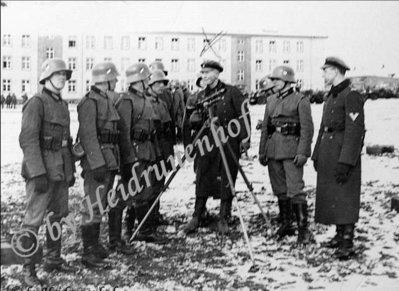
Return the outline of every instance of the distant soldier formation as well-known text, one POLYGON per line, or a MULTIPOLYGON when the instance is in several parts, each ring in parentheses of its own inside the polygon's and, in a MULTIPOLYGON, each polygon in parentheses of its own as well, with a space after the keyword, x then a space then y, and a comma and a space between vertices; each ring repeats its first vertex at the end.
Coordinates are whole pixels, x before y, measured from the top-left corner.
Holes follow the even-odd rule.
MULTIPOLYGON (((168 73, 162 62, 131 64, 124 73, 127 85, 127 92, 117 93, 115 89, 120 74, 113 62, 100 62, 91 69, 92 85, 89 92, 81 99, 77 107, 79 127, 76 139, 70 136, 70 116, 67 103, 62 97, 62 91, 73 73, 61 58, 44 61, 41 70, 40 82, 43 86, 42 91, 25 102, 22 111, 22 127, 19 140, 23 152, 22 175, 26 182, 27 207, 22 227, 31 233, 22 238, 23 249, 30 249, 47 214, 51 212, 50 225, 55 225, 68 215, 68 189, 74 185, 76 172, 75 164, 78 160, 82 169, 83 188, 80 230, 83 245, 82 264, 88 268, 103 268, 111 251, 130 256, 136 251, 131 242, 138 241, 161 244, 168 242, 168 237, 158 232, 158 227, 167 222, 160 212, 160 197, 170 181, 167 174, 176 174, 179 169, 174 145, 182 141, 185 151, 184 159, 194 159, 195 185, 195 203, 192 216, 181 228, 182 235, 194 233, 202 224, 206 216, 206 203, 209 196, 221 200, 217 231, 221 235, 228 234, 231 223, 235 180, 240 169, 238 158, 250 148, 251 129, 247 98, 239 89, 220 80, 219 75, 224 69, 218 61, 205 60, 201 65, 196 94, 191 94, 185 84, 167 78, 168 73), (103 245, 100 237, 102 217, 108 215, 108 246, 103 245)), ((361 150, 363 145, 364 131, 363 99, 350 89, 345 73, 349 68, 342 60, 329 56, 322 67, 325 83, 332 87, 326 97, 321 125, 313 154, 311 148, 314 129, 309 98, 298 92, 293 68, 278 65, 267 78, 270 84, 263 122, 260 126, 259 163, 267 167, 273 193, 277 199, 279 211, 279 225, 274 231, 274 237, 278 241, 297 233, 296 247, 300 248, 316 242, 309 228, 308 196, 304 190, 303 170, 308 158, 312 159, 317 175, 315 222, 336 225, 336 235, 322 246, 336 249, 335 257, 344 260, 352 257, 355 225, 359 217, 360 199, 361 150)), ((43 267, 44 271, 75 272, 74 268, 61 257, 62 228, 50 227, 47 223, 46 240, 47 255, 43 267)), ((28 286, 43 285, 43 281, 38 278, 35 264, 28 256, 23 267, 25 282, 28 286)), ((10 94, 5 98, 2 94, 2 109, 5 102, 8 108, 10 94)))

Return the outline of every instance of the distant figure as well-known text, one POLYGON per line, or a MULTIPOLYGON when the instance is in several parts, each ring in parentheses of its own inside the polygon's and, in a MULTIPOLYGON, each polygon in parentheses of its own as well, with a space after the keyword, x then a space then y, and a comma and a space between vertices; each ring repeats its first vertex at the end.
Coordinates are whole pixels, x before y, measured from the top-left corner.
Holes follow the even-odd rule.
POLYGON ((11 97, 11 106, 9 107, 16 109, 17 99, 16 95, 13 93, 11 97))
POLYGON ((11 102, 12 98, 10 92, 9 92, 6 98, 6 108, 10 108, 11 106, 11 102))
POLYGON ((22 100, 22 104, 24 104, 28 99, 28 97, 25 91, 24 94, 21 96, 22 100))
POLYGON ((4 108, 4 104, 6 100, 3 94, 1 94, 1 108, 3 109, 4 108))

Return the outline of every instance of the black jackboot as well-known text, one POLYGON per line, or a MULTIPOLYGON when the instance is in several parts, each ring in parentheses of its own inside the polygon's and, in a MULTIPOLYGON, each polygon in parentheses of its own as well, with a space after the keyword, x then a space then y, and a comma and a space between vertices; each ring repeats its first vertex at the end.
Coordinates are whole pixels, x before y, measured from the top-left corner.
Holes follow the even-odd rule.
POLYGON ((295 234, 295 230, 292 225, 292 206, 290 197, 285 199, 279 199, 278 201, 280 222, 280 226, 276 233, 277 239, 278 241, 283 239, 286 235, 290 236, 295 234))
POLYGON ((200 219, 205 210, 206 206, 207 198, 200 197, 196 197, 194 211, 192 219, 186 224, 184 225, 182 230, 185 234, 189 234, 192 233, 199 227, 200 223, 200 219))
POLYGON ((89 268, 96 268, 101 267, 103 266, 102 261, 102 259, 97 256, 97 251, 95 247, 96 241, 98 241, 98 237, 96 237, 96 231, 93 224, 89 225, 83 226, 81 226, 81 232, 83 244, 82 264, 89 268))
POLYGON ((308 207, 306 202, 304 203, 297 203, 293 204, 293 210, 296 216, 296 218, 298 226, 298 234, 297 245, 300 246, 308 244, 314 242, 313 237, 311 233, 308 228, 308 207))
POLYGON ((132 204, 131 206, 127 207, 126 211, 125 220, 125 229, 126 227, 125 236, 126 240, 128 241, 131 237, 132 236, 135 223, 136 219, 135 208, 132 204))
POLYGON ((96 249, 96 253, 99 258, 104 259, 108 257, 109 255, 108 251, 106 249, 100 242, 100 223, 97 223, 92 225, 94 229, 95 233, 95 235, 93 235, 97 238, 94 242, 94 248, 96 249))
POLYGON ((228 224, 228 218, 229 212, 231 209, 231 199, 227 199, 229 200, 221 200, 220 209, 220 215, 219 220, 217 225, 218 231, 222 235, 227 233, 229 231, 228 224))
POLYGON ((324 243, 322 243, 322 246, 328 248, 337 248, 341 246, 343 241, 343 239, 344 225, 336 225, 336 233, 334 237, 330 240, 324 243))
POLYGON ((337 259, 342 260, 349 260, 355 253, 353 249, 353 245, 354 233, 355 225, 353 224, 345 224, 347 225, 343 225, 343 239, 341 244, 335 252, 334 255, 337 259))
MULTIPOLYGON (((23 270, 24 280, 25 284, 30 287, 39 286, 43 285, 43 282, 37 277, 35 264, 33 261, 32 257, 26 257, 24 260, 23 270)), ((37 241, 33 235, 33 233, 31 237, 31 235, 22 237, 21 240, 22 245, 25 250, 28 250, 35 247, 34 243, 37 243, 37 241)), ((37 234, 38 230, 35 229, 35 233, 37 234)))
MULTIPOLYGON (((154 219, 154 216, 151 212, 150 214, 142 226, 134 239, 134 240, 139 241, 151 242, 158 243, 163 243, 167 241, 163 238, 158 236, 156 232, 156 230, 153 226, 153 224, 152 220, 154 219)), ((149 209, 149 207, 147 203, 143 203, 135 205, 135 211, 139 224, 142 222, 149 209)))
POLYGON ((109 211, 109 218, 108 222, 109 226, 109 249, 112 251, 120 252, 124 254, 130 255, 134 253, 134 249, 131 247, 125 244, 125 243, 121 238, 122 224, 122 220, 123 208, 119 207, 115 207, 109 211))

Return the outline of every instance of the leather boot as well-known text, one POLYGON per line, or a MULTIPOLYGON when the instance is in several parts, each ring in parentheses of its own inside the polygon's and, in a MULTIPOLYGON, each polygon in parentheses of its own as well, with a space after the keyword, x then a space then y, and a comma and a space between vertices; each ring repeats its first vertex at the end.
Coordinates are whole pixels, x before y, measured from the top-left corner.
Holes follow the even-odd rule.
POLYGON ((344 225, 336 225, 336 233, 334 237, 330 240, 324 243, 322 243, 322 246, 328 248, 337 248, 341 246, 343 241, 343 237, 344 225))
MULTIPOLYGON (((144 223, 134 239, 136 241, 141 241, 157 243, 163 243, 167 242, 167 240, 157 235, 156 230, 154 229, 152 220, 154 216, 150 214, 146 221, 144 223)), ((147 203, 142 203, 135 205, 135 212, 140 225, 142 220, 143 220, 149 209, 149 207, 147 203)))
POLYGON ((282 240, 285 236, 290 236, 295 234, 295 230, 292 225, 292 207, 291 200, 290 198, 286 198, 284 199, 279 199, 278 201, 280 222, 280 226, 276 233, 277 239, 278 241, 282 240))
POLYGON ((186 224, 183 226, 182 231, 186 234, 194 233, 199 226, 200 224, 200 218, 204 212, 204 211, 206 207, 207 198, 197 197, 196 198, 195 203, 193 216, 191 220, 186 224))
POLYGON ((47 228, 46 235, 47 255, 46 260, 43 266, 44 271, 48 273, 55 271, 59 272, 70 273, 75 271, 75 269, 68 265, 66 261, 61 258, 61 234, 57 233, 53 227, 53 236, 58 239, 53 240, 47 228))
POLYGON ((94 231, 94 236, 96 239, 93 244, 95 249, 96 249, 96 254, 99 258, 104 259, 108 257, 109 255, 108 251, 106 249, 100 242, 100 223, 95 223, 94 225, 93 223, 94 231))
POLYGON ((337 259, 342 260, 349 260, 355 253, 353 249, 353 242, 355 225, 353 224, 345 224, 347 225, 343 225, 343 238, 342 243, 335 252, 334 255, 337 259))
POLYGON ((229 209, 229 200, 221 200, 220 211, 220 215, 219 220, 217 224, 218 232, 223 235, 227 233, 228 233, 229 230, 227 221, 228 217, 229 209))
POLYGON ((135 224, 136 219, 135 208, 132 204, 131 206, 127 207, 126 211, 125 220, 125 226, 126 228, 125 233, 125 237, 127 241, 131 238, 135 224))
POLYGON ((294 203, 293 206, 293 210, 296 216, 298 227, 298 234, 297 245, 299 246, 306 245, 313 242, 314 240, 312 235, 308 228, 308 207, 306 202, 304 203, 294 203))
POLYGON ((130 255, 134 253, 134 249, 128 245, 126 245, 124 241, 121 239, 122 221, 122 214, 123 208, 117 207, 114 208, 109 211, 109 218, 108 222, 109 226, 109 250, 112 251, 120 252, 124 254, 130 255))
POLYGON ((96 232, 96 231, 93 224, 89 225, 81 226, 81 230, 83 245, 83 252, 81 260, 83 265, 84 265, 89 268, 98 268, 103 266, 102 261, 97 255, 95 246, 95 242, 99 240, 96 236, 95 238, 96 232))

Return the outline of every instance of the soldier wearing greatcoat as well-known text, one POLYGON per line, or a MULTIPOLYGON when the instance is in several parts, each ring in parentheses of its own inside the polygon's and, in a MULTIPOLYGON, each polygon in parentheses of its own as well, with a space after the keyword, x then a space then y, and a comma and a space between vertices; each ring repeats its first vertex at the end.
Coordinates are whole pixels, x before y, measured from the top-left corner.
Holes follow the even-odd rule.
MULTIPOLYGON (((209 140, 210 148, 203 144, 203 154, 196 143, 195 145, 196 155, 195 161, 196 179, 196 197, 193 216, 191 220, 183 227, 183 232, 187 234, 195 231, 200 226, 200 219, 206 208, 206 203, 209 196, 216 197, 221 199, 220 210, 220 217, 218 223, 218 231, 225 234, 228 230, 227 222, 230 216, 233 198, 218 146, 216 145, 210 129, 208 127, 200 138, 200 140, 209 140)), ((201 66, 201 73, 203 81, 206 86, 198 95, 194 104, 197 104, 206 98, 218 91, 225 91, 222 93, 223 99, 212 105, 211 109, 217 118, 221 127, 228 138, 227 141, 230 145, 236 158, 238 159, 242 151, 248 149, 250 144, 249 112, 247 106, 243 105, 245 98, 238 89, 219 80, 219 74, 223 71, 223 67, 216 61, 204 61, 201 66), (237 122, 231 122, 235 136, 229 136, 227 127, 233 119, 237 122), (245 114, 242 112, 244 107, 245 114)), ((193 130, 193 137, 208 119, 205 112, 204 118, 194 122, 194 112, 186 110, 186 116, 190 121, 190 127, 185 130, 193 130)), ((228 165, 234 184, 238 173, 238 168, 231 154, 226 145, 223 146, 227 159, 228 165)))
MULTIPOLYGON (((61 257, 61 236, 62 230, 60 220, 68 215, 68 187, 73 186, 75 179, 74 175, 75 167, 71 151, 70 126, 70 116, 67 102, 62 99, 61 92, 67 80, 71 78, 72 71, 67 68, 64 61, 56 58, 48 60, 43 63, 39 82, 44 86, 41 93, 37 94, 24 104, 22 111, 22 126, 19 141, 23 152, 22 175, 26 182, 27 203, 23 226, 31 235, 24 237, 23 246, 25 250, 30 249, 37 241, 38 230, 46 214, 50 225, 55 227, 46 228, 46 234, 47 254, 43 269, 49 273, 54 270, 63 271, 71 271, 71 269, 61 257)), ((28 286, 40 285, 41 281, 37 277, 33 257, 27 257, 23 266, 24 280, 28 286)))
POLYGON ((365 131, 364 116, 364 102, 362 96, 350 88, 350 81, 345 78, 345 72, 350 69, 341 59, 334 57, 328 57, 322 67, 325 84, 331 87, 324 105, 322 119, 317 140, 312 156, 317 174, 316 203, 315 221, 320 223, 336 225, 336 235, 324 245, 330 248, 336 248, 335 256, 339 259, 345 260, 350 258, 353 253, 353 243, 355 224, 359 218, 361 182, 361 153, 365 131))
POLYGON ((100 244, 100 227, 103 213, 101 208, 106 209, 108 201, 107 196, 108 191, 112 188, 115 176, 119 170, 119 132, 117 128, 117 124, 119 120, 119 116, 113 102, 114 95, 114 91, 117 81, 118 72, 114 64, 110 62, 103 62, 95 65, 92 70, 92 81, 93 85, 88 93, 82 98, 77 107, 79 124, 78 137, 85 153, 81 161, 81 165, 83 169, 82 175, 84 179, 84 188, 85 198, 82 203, 83 208, 82 213, 82 221, 81 226, 83 245, 82 263, 90 268, 103 266, 102 260, 108 257, 108 251, 100 244))
POLYGON ((273 193, 277 195, 280 215, 280 226, 276 233, 278 241, 287 235, 293 234, 292 219, 292 211, 295 212, 298 226, 298 245, 310 243, 312 236, 308 229, 308 208, 303 178, 303 168, 311 152, 311 144, 314 130, 309 99, 294 90, 292 86, 295 82, 294 71, 289 66, 279 66, 274 69, 270 78, 273 82, 275 94, 268 98, 261 130, 261 137, 259 149, 259 159, 261 164, 268 167, 273 193))

